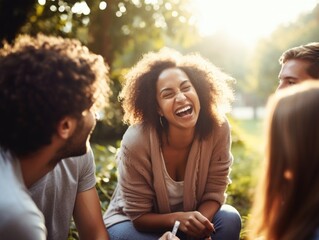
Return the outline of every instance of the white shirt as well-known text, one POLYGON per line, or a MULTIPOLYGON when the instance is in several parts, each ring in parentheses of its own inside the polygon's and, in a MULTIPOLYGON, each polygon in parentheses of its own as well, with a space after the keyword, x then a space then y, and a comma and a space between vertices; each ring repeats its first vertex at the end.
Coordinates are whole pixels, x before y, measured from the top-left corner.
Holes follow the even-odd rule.
POLYGON ((162 152, 161 153, 162 161, 164 162, 163 167, 164 165, 163 173, 164 171, 164 177, 168 193, 170 206, 172 211, 182 211, 183 209, 183 195, 184 181, 176 181, 171 178, 168 173, 165 165, 164 158, 162 152))

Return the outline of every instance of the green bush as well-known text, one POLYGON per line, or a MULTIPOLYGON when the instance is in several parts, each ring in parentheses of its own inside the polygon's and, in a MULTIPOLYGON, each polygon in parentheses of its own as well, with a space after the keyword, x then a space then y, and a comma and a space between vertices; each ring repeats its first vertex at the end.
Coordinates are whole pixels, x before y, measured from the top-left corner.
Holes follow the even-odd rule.
MULTIPOLYGON (((115 157, 116 152, 120 142, 114 142, 116 143, 106 145, 94 144, 91 145, 94 153, 95 158, 96 170, 96 186, 100 200, 100 203, 103 214, 107 208, 117 183, 117 170, 116 166, 115 157)), ((70 227, 69 235, 68 240, 78 240, 79 238, 74 222, 72 220, 70 227)))
POLYGON ((237 120, 229 119, 232 127, 232 153, 234 157, 234 162, 232 167, 231 176, 232 181, 227 190, 228 195, 227 202, 235 207, 240 213, 242 217, 242 224, 241 239, 245 239, 246 235, 246 223, 249 218, 249 214, 252 206, 256 185, 258 180, 257 171, 256 171, 263 157, 262 151, 263 147, 262 121, 263 120, 237 120))
POLYGON ((94 143, 92 147, 94 152, 96 165, 96 179, 97 181, 96 185, 100 200, 103 213, 107 208, 117 183, 117 171, 115 159, 115 155, 118 147, 117 145, 111 145, 103 146, 94 143))

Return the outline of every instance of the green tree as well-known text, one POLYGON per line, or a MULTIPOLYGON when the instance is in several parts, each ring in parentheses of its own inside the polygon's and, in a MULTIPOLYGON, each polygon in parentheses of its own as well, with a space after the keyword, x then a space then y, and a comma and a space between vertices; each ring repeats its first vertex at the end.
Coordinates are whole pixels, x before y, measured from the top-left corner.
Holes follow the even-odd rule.
POLYGON ((270 37, 261 41, 255 50, 255 53, 250 62, 250 68, 249 80, 253 86, 250 90, 251 95, 260 100, 261 103, 265 103, 269 95, 274 92, 278 84, 278 79, 277 77, 280 70, 280 66, 278 60, 282 53, 289 48, 315 41, 319 41, 319 34, 318 30, 319 20, 319 4, 309 13, 300 15, 296 21, 286 25, 281 25, 274 31, 270 37))
POLYGON ((139 58, 141 54, 150 50, 156 50, 168 44, 170 40, 177 42, 182 45, 186 45, 191 39, 195 32, 195 28, 192 24, 192 17, 189 9, 187 8, 188 4, 188 0, 169 0, 165 1, 157 0, 152 1, 148 0, 143 1, 139 0, 133 1, 107 1, 107 6, 105 10, 98 10, 98 3, 92 6, 93 13, 89 28, 89 45, 91 49, 102 54, 108 62, 114 67, 124 67, 131 66, 139 58), (120 63, 117 58, 120 57, 120 63))
POLYGON ((103 1, 89 0, 64 0, 48 1, 43 0, 34 4, 32 9, 29 14, 28 20, 21 30, 21 32, 28 33, 33 35, 39 32, 54 35, 77 38, 87 45, 93 51, 102 55, 110 67, 113 84, 112 89, 114 94, 109 108, 105 111, 104 120, 107 124, 102 123, 98 125, 100 135, 95 138, 100 139, 106 136, 121 134, 124 128, 121 121, 122 117, 122 112, 119 104, 117 100, 118 93, 121 88, 122 77, 125 72, 127 67, 131 67, 141 55, 141 54, 151 50, 157 50, 164 46, 176 46, 185 47, 189 45, 196 39, 197 33, 189 7, 189 0, 107 0, 103 1))
POLYGON ((189 8, 189 0, 107 0, 103 1, 87 0, 60 0, 56 1, 40 1, 41 3, 34 4, 33 9, 29 15, 29 19, 22 30, 22 32, 33 34, 40 32, 47 34, 58 35, 77 38, 88 45, 91 50, 102 55, 111 67, 115 62, 117 67, 131 66, 140 56, 140 54, 150 50, 157 50, 165 45, 177 43, 182 46, 188 46, 197 34, 196 28, 194 24, 194 19, 189 8))

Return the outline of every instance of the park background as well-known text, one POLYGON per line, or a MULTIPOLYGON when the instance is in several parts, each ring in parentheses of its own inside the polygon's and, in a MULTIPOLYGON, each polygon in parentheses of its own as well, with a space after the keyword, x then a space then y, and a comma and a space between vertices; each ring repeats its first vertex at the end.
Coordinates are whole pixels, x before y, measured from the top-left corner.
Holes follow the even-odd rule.
MULTIPOLYGON (((241 240, 247 235, 246 223, 248 219, 259 174, 264 154, 264 125, 265 108, 268 98, 276 89, 280 67, 278 59, 283 51, 291 47, 319 40, 319 6, 316 0, 164 0, 16 0, 0 0, 0 19, 1 23, 0 38, 11 42, 20 32, 34 35, 40 32, 50 35, 77 38, 92 51, 102 55, 109 66, 113 93, 110 106, 102 112, 91 139, 92 147, 95 154, 97 185, 103 211, 105 211, 117 182, 115 155, 127 126, 122 123, 122 109, 117 97, 123 82, 123 76, 147 51, 156 51, 165 46, 174 48, 183 53, 198 52, 237 80, 234 89, 236 97, 232 112, 228 115, 232 128, 232 152, 234 159, 231 175, 232 182, 227 191, 228 195, 227 202, 237 208, 242 215, 243 225, 241 240)), ((70 229, 69 240, 79 239, 73 223, 70 229)))

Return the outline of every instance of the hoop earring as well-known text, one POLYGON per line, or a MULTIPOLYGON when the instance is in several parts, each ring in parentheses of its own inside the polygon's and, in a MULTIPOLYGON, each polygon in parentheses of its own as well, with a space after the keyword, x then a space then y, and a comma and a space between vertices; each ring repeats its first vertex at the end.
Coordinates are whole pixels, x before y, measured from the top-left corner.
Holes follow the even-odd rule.
POLYGON ((164 125, 162 119, 163 116, 160 116, 159 121, 160 121, 160 125, 161 125, 163 129, 164 127, 164 125))

